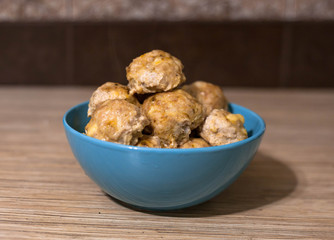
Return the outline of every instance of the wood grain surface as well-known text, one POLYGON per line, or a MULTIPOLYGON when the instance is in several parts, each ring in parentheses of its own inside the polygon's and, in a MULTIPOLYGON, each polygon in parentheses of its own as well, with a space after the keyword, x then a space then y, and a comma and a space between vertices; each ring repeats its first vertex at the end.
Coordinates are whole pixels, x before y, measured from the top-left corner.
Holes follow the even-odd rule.
POLYGON ((243 105, 259 113, 267 122, 267 131, 259 150, 252 163, 235 183, 215 198, 201 205, 182 210, 170 212, 145 212, 132 209, 112 199, 102 192, 84 173, 72 154, 62 127, 62 115, 72 106, 88 99, 93 88, 46 88, 0 87, 0 239, 334 239, 334 90, 279 90, 257 89, 224 89, 230 101, 243 105))

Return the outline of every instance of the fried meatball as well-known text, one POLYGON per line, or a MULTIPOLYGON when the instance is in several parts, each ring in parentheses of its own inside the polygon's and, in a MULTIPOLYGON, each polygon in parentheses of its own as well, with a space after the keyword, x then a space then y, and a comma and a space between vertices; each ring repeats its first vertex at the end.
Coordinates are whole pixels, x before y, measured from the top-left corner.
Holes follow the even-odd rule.
POLYGON ((152 130, 154 135, 158 136, 161 139, 163 147, 172 148, 176 148, 180 145, 188 141, 191 130, 199 126, 204 121, 204 114, 202 105, 198 103, 196 99, 183 90, 179 89, 174 91, 159 93, 155 94, 144 101, 143 106, 143 110, 145 114, 151 122, 149 126, 152 130))
POLYGON ((208 82, 201 81, 197 81, 193 83, 192 84, 183 86, 183 89, 193 96, 194 97, 203 105, 206 116, 208 116, 213 109, 223 109, 227 110, 228 106, 228 102, 222 90, 219 86, 212 84, 208 82))
POLYGON ((190 138, 190 140, 185 143, 184 144, 179 147, 181 148, 197 148, 210 147, 210 146, 204 139, 200 138, 190 138))
POLYGON ((185 81, 185 77, 182 71, 183 66, 180 60, 168 53, 160 50, 154 50, 144 54, 134 59, 126 69, 126 76, 129 82, 128 86, 130 90, 130 95, 135 93, 140 94, 161 92, 170 90, 175 88, 185 81))
POLYGON ((86 135, 92 137, 102 140, 107 141, 129 145, 134 145, 138 142, 138 138, 142 136, 142 133, 141 133, 145 126, 149 124, 149 121, 141 111, 139 107, 125 100, 120 100, 116 99, 114 100, 108 100, 103 102, 102 104, 98 105, 91 119, 85 128, 86 135))
POLYGON ((204 122, 203 126, 201 127, 200 136, 212 145, 215 146, 227 144, 235 142, 240 141, 247 138, 247 132, 243 125, 244 123, 244 117, 239 114, 233 114, 228 112, 223 109, 214 109, 209 115, 204 122))
POLYGON ((144 147, 157 148, 161 148, 161 142, 159 137, 157 136, 153 136, 145 135, 141 138, 140 138, 138 143, 137 146, 144 147))
POLYGON ((118 83, 108 82, 106 82, 106 83, 97 88, 93 93, 90 99, 89 103, 88 114, 87 112, 88 117, 92 116, 97 106, 98 105, 107 100, 120 99, 124 99, 134 104, 139 106, 139 103, 137 99, 133 96, 129 94, 129 90, 128 87, 118 83))

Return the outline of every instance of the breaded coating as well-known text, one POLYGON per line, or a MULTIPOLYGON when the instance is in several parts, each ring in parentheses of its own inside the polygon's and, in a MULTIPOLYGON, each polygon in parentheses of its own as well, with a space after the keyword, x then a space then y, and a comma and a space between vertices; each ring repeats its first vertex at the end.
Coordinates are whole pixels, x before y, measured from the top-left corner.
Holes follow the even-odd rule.
POLYGON ((126 76, 129 82, 128 86, 130 90, 130 94, 140 94, 161 92, 170 90, 175 88, 185 81, 186 79, 182 71, 183 66, 180 60, 168 53, 161 50, 154 50, 144 54, 134 59, 126 69, 126 76))
POLYGON ((180 146, 180 148, 184 148, 182 149, 189 148, 197 148, 210 147, 210 146, 204 139, 200 138, 190 138, 190 140, 180 146))
POLYGON ((247 132, 243 125, 244 123, 244 117, 240 114, 233 114, 228 112, 223 109, 214 109, 206 119, 202 127, 201 126, 200 136, 208 142, 213 146, 223 145, 240 141, 247 138, 247 132))
POLYGON ((95 110, 98 105, 107 100, 120 99, 124 99, 134 104, 139 106, 139 103, 137 99, 133 96, 129 94, 129 90, 128 87, 118 83, 108 82, 106 82, 95 90, 90 98, 88 111, 87 113, 88 117, 91 117, 95 110))
POLYGON ((228 102, 221 88, 217 85, 212 84, 208 82, 201 81, 197 81, 193 83, 192 84, 183 86, 183 89, 186 91, 194 97, 203 105, 206 116, 210 114, 213 109, 223 109, 227 110, 228 106, 228 102))
POLYGON ((152 130, 154 135, 158 136, 161 139, 163 147, 170 148, 176 148, 189 140, 189 135, 193 129, 197 128, 204 120, 204 114, 202 105, 193 97, 182 89, 172 91, 168 92, 158 93, 150 97, 145 100, 142 107, 145 114, 151 122, 149 126, 152 130))
POLYGON ((131 103, 126 100, 120 100, 116 99, 114 100, 108 100, 103 102, 102 104, 98 105, 91 119, 85 128, 86 135, 92 137, 102 140, 107 141, 123 144, 130 145, 134 145, 138 142, 138 138, 142 136, 142 129, 149 124, 149 120, 144 115, 139 107, 131 103))
POLYGON ((158 136, 142 135, 144 136, 140 138, 138 143, 137 146, 144 147, 157 148, 161 148, 161 142, 159 137, 158 136))

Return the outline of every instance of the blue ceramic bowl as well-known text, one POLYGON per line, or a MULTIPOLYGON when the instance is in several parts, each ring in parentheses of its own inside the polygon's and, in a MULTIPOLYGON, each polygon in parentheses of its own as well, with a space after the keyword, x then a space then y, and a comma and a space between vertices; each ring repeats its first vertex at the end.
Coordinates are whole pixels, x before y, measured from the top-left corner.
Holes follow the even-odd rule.
POLYGON ((245 140, 226 145, 205 148, 185 149, 160 149, 131 146, 102 141, 82 134, 85 126, 88 122, 87 113, 88 102, 84 102, 72 108, 64 115, 63 122, 66 134, 70 145, 75 156, 86 173, 97 185, 114 198, 140 208, 154 210, 169 210, 183 208, 201 203, 215 196, 235 181, 251 161, 258 148, 265 130, 265 124, 261 117, 250 110, 232 103, 229 107, 231 112, 242 114, 245 118, 245 126, 250 137, 245 140))

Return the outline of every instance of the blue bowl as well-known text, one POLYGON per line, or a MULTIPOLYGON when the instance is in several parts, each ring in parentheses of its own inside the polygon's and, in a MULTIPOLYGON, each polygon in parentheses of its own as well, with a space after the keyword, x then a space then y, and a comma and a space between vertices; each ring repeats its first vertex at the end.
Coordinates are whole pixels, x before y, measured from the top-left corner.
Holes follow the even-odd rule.
POLYGON ((64 115, 63 123, 68 140, 74 155, 88 176, 104 191, 113 197, 121 201, 140 208, 154 210, 173 210, 192 206, 208 200, 216 195, 233 183, 249 164, 257 150, 265 130, 265 123, 260 116, 248 109, 232 103, 229 106, 231 112, 242 114, 245 118, 245 126, 250 138, 231 144, 206 148, 184 149, 160 149, 131 146, 102 141, 82 134, 85 126, 88 122, 87 114, 88 102, 84 102, 72 108, 64 115))

